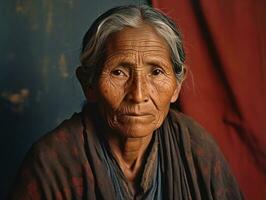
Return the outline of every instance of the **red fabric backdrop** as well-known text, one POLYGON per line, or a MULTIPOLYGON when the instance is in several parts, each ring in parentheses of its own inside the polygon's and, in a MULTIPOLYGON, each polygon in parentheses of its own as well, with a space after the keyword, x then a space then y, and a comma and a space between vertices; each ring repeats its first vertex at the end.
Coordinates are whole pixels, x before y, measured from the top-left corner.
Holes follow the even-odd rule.
POLYGON ((261 200, 266 198, 266 109, 266 0, 225 0, 221 1, 205 0, 152 0, 153 6, 161 10, 173 18, 179 26, 183 34, 187 58, 186 64, 189 69, 180 99, 182 111, 193 117, 203 125, 214 137, 221 148, 230 165, 232 170, 238 181, 246 199, 255 200, 261 200))

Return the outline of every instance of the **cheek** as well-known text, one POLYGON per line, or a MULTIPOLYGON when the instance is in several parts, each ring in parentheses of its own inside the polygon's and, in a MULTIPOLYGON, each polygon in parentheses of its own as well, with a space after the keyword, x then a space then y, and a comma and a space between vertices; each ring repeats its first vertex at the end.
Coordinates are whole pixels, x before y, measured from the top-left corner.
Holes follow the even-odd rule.
POLYGON ((109 76, 105 75, 102 75, 99 80, 98 86, 98 90, 99 92, 97 96, 98 97, 98 101, 101 105, 104 102, 109 108, 115 110, 119 105, 123 98, 123 96, 124 90, 122 86, 120 86, 112 80, 109 76))
POLYGON ((97 99, 99 111, 100 111, 102 116, 110 127, 116 127, 117 122, 115 114, 116 113, 115 111, 119 108, 120 102, 121 92, 116 85, 117 84, 112 83, 112 82, 108 76, 101 76, 99 80, 98 87, 98 92, 97 99))
POLYGON ((163 122, 169 110, 171 99, 173 95, 176 88, 176 84, 175 79, 165 79, 161 80, 157 80, 153 82, 152 86, 153 86, 150 91, 150 95, 154 105, 155 105, 157 113, 156 116, 156 118, 153 125, 155 128, 159 128, 163 122))
POLYGON ((98 98, 101 104, 102 100, 103 101, 110 105, 110 106, 114 104, 115 103, 118 96, 119 91, 115 89, 117 88, 116 87, 114 83, 112 83, 111 79, 107 76, 102 75, 99 80, 98 87, 99 95, 98 93, 98 98))
POLYGON ((154 81, 153 86, 151 93, 151 97, 156 106, 159 110, 163 111, 167 110, 168 112, 169 107, 172 97, 174 94, 175 90, 177 87, 176 81, 171 79, 162 79, 164 80, 160 80, 154 81))

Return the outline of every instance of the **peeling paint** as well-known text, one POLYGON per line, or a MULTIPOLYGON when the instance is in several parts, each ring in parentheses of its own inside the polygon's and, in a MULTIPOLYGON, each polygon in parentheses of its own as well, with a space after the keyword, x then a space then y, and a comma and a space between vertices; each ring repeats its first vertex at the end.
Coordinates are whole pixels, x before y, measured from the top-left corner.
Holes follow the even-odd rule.
POLYGON ((26 14, 27 12, 27 5, 26 7, 27 2, 25 1, 17 1, 15 6, 15 10, 17 14, 26 14))
POLYGON ((67 64, 67 62, 66 58, 64 54, 61 54, 58 61, 58 66, 60 74, 62 78, 67 78, 69 75, 67 64))
POLYGON ((46 0, 45 3, 46 13, 47 13, 46 17, 46 21, 45 30, 47 34, 50 34, 52 32, 53 26, 53 0, 46 0))
POLYGON ((30 93, 29 89, 24 88, 22 89, 21 89, 17 92, 2 92, 0 96, 4 99, 10 103, 11 107, 11 109, 15 112, 22 112, 24 111, 25 103, 28 101, 30 93))
POLYGON ((16 8, 15 6, 16 13, 24 13, 25 12, 24 8, 20 2, 19 2, 16 4, 16 8))
POLYGON ((38 13, 36 5, 33 3, 37 3, 35 1, 31 0, 19 0, 21 1, 17 1, 15 5, 15 9, 16 13, 25 16, 23 17, 27 17, 27 21, 28 19, 30 25, 30 29, 33 31, 35 31, 39 28, 38 17, 38 13))
POLYGON ((4 92, 1 93, 1 96, 5 98, 5 99, 10 101, 11 103, 16 104, 20 104, 24 103, 29 96, 29 90, 27 89, 21 89, 20 91, 16 93, 4 92))

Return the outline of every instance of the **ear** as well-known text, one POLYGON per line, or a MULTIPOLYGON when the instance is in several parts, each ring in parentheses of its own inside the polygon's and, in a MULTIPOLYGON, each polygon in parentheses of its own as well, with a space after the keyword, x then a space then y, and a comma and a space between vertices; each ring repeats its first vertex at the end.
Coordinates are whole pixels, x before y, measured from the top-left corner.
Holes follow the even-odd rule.
POLYGON ((97 100, 97 95, 94 88, 88 87, 85 91, 84 89, 84 93, 88 102, 93 103, 95 103, 97 100))
POLYGON ((171 98, 171 103, 173 103, 178 99, 181 88, 182 83, 181 85, 181 83, 177 83, 175 90, 171 98))
POLYGON ((87 101, 92 103, 97 101, 97 95, 94 88, 91 85, 90 87, 90 83, 88 79, 89 75, 89 71, 84 67, 83 66, 79 66, 76 70, 76 75, 81 85, 85 96, 87 100, 87 101))

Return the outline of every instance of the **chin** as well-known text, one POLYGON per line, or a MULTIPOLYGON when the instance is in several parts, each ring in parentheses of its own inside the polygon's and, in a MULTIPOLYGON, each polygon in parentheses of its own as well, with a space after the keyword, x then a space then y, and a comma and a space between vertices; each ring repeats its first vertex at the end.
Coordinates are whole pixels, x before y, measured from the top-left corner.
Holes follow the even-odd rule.
POLYGON ((138 125, 134 125, 133 127, 121 127, 117 129, 116 129, 123 137, 132 138, 141 138, 149 136, 153 134, 154 130, 156 130, 156 127, 150 127, 138 125))
POLYGON ((110 117, 108 121, 109 127, 121 136, 127 138, 141 138, 146 137, 152 135, 155 130, 160 127, 163 122, 163 118, 158 118, 153 115, 149 115, 151 116, 130 116, 114 117, 110 117), (115 119, 117 120, 112 120, 115 119))

